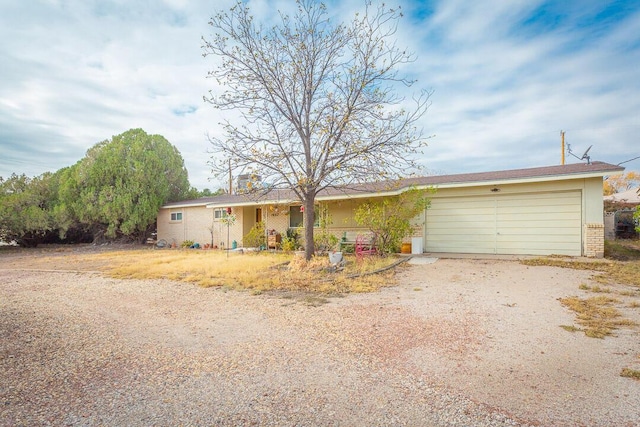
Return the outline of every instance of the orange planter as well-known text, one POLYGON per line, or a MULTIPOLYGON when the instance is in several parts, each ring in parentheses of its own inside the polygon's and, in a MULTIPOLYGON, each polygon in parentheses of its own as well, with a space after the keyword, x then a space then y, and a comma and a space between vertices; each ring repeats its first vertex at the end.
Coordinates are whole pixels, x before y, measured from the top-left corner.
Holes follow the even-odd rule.
POLYGON ((401 253, 404 254, 411 254, 412 250, 412 244, 410 243, 402 243, 401 249, 401 253))

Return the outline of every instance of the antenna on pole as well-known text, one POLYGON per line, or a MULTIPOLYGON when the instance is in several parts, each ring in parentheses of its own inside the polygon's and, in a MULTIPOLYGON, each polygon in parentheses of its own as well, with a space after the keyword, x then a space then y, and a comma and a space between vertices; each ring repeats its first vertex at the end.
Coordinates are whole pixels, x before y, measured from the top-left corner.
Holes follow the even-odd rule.
POLYGON ((590 145, 582 155, 583 156, 579 157, 572 152, 570 144, 567 144, 567 152, 574 157, 575 157, 580 160, 586 160, 588 165, 589 163, 590 165, 590 157, 588 154, 593 145, 590 145))
POLYGON ((593 145, 590 145, 587 149, 583 154, 581 158, 581 160, 587 160, 587 164, 590 164, 590 156, 588 156, 588 152, 589 152, 593 145))

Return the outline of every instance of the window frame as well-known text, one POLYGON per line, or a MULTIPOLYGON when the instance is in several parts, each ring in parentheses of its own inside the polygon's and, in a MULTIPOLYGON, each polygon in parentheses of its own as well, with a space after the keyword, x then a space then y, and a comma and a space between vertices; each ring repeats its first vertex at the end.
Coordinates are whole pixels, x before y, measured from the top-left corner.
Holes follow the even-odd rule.
POLYGON ((215 208, 213 213, 213 217, 214 221, 219 221, 223 220, 228 217, 227 210, 226 208, 215 208))
MULTIPOLYGON (((307 212, 300 212, 300 205, 292 205, 289 209, 289 228, 304 228, 304 217, 307 212), (301 221, 299 226, 294 226, 291 221, 294 216, 296 217, 300 217, 301 221)), ((317 213, 318 209, 317 205, 314 210, 315 218, 313 227, 314 229, 319 227, 319 223, 320 217, 317 213)))
POLYGON ((170 215, 170 221, 173 222, 181 222, 183 219, 183 212, 181 211, 177 211, 175 212, 171 212, 170 215))

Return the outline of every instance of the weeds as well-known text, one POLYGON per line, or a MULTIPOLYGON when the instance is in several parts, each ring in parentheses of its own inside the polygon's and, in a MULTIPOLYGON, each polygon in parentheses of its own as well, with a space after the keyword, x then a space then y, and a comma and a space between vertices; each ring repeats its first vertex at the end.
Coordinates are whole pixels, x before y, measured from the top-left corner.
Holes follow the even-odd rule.
POLYGON ((621 261, 631 261, 640 259, 640 244, 638 241, 628 240, 611 240, 613 241, 606 240, 604 246, 604 254, 606 258, 621 261))
POLYGON ((632 379, 640 380, 640 370, 636 370, 628 368, 623 368, 620 374, 621 377, 634 378, 632 379))
MULTIPOLYGON (((605 256, 609 259, 604 261, 577 261, 561 257, 536 258, 522 261, 524 265, 541 266, 552 266, 566 268, 589 270, 600 272, 592 279, 601 284, 590 286, 583 283, 579 285, 580 290, 601 294, 613 294, 626 297, 640 297, 640 245, 635 241, 613 242, 606 241, 605 246, 605 256), (615 285, 615 288, 601 285, 615 285)), ((623 318, 621 312, 614 306, 632 308, 640 308, 640 301, 634 300, 623 305, 623 301, 613 298, 608 295, 599 296, 583 299, 576 296, 560 299, 561 303, 576 313, 578 322, 584 329, 571 326, 561 325, 563 329, 572 332, 583 331, 588 337, 602 338, 612 334, 612 331, 620 327, 637 325, 634 321, 623 318)))
POLYGON ((569 332, 584 332, 584 330, 576 327, 572 325, 560 325, 560 327, 569 332))
POLYGON ((303 300, 303 301, 305 305, 316 307, 327 303, 330 301, 326 298, 312 295, 307 295, 303 300))
POLYGON ((560 299, 560 302, 565 306, 576 313, 577 317, 577 322, 585 328, 584 332, 587 336, 595 338, 602 338, 612 334, 612 331, 622 326, 632 326, 636 323, 627 319, 623 319, 619 311, 612 305, 621 301, 607 296, 598 296, 584 299, 574 296, 560 299))

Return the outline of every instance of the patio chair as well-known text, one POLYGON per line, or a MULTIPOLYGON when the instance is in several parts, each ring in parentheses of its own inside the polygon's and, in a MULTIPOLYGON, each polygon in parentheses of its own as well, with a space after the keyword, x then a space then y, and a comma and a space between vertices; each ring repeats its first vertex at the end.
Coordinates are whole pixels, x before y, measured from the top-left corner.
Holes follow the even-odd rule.
POLYGON ((374 239, 367 239, 361 235, 356 236, 355 249, 355 254, 357 259, 360 259, 365 256, 370 255, 375 255, 377 252, 375 245, 372 241, 374 239))

